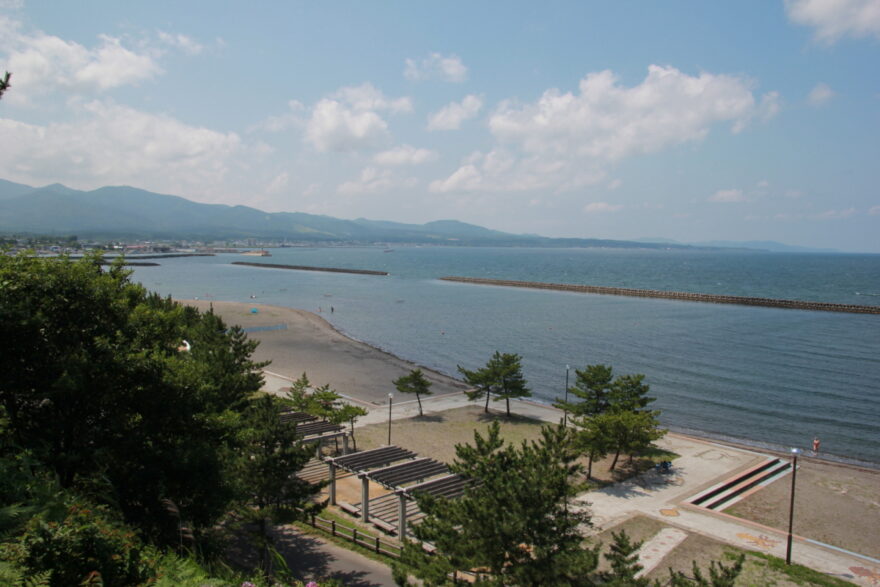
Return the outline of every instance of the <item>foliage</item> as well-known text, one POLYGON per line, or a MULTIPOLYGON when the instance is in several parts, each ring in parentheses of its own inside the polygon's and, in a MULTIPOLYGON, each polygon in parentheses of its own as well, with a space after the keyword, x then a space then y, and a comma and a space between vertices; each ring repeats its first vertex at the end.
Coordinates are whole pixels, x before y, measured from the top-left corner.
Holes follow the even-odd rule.
POLYGON ((304 508, 309 500, 320 491, 322 485, 310 483, 294 475, 311 459, 312 449, 298 442, 295 427, 281 422, 278 416, 281 401, 272 396, 264 395, 252 401, 246 416, 247 425, 244 429, 242 443, 247 457, 241 460, 240 480, 243 486, 243 492, 250 497, 248 506, 242 510, 242 520, 257 527, 253 534, 260 553, 260 566, 266 577, 272 576, 275 559, 272 555, 273 544, 269 531, 269 521, 289 521, 297 517, 297 508, 304 508))
POLYGON ((611 366, 601 365, 589 365, 582 369, 576 369, 574 384, 568 388, 568 392, 581 401, 575 402, 556 401, 553 406, 566 410, 574 417, 593 416, 603 413, 608 410, 613 376, 611 366))
POLYGON ((604 556, 611 566, 611 570, 599 573, 599 581, 604 585, 626 587, 647 587, 651 584, 649 580, 636 576, 643 568, 639 563, 638 551, 643 542, 632 542, 626 532, 612 533, 613 541, 608 551, 604 556))
POLYGON ((87 580, 99 579, 107 585, 136 585, 142 583, 154 573, 146 557, 142 557, 143 546, 133 531, 113 520, 106 508, 94 506, 82 501, 77 501, 69 505, 66 515, 62 520, 56 521, 44 516, 34 517, 29 523, 19 543, 21 547, 20 563, 32 574, 50 572, 49 585, 62 587, 81 584, 87 580))
POLYGON ((670 575, 669 584, 673 587, 733 587, 737 578, 742 570, 745 554, 740 554, 731 565, 727 566, 717 561, 711 561, 709 569, 709 576, 707 579, 694 561, 692 567, 693 578, 688 577, 683 573, 670 570, 670 575))
POLYGON ((116 263, 104 272, 99 255, 79 260, 0 256, 0 369, 5 374, 0 384, 0 405, 8 421, 9 441, 46 467, 65 488, 100 488, 102 501, 117 504, 126 518, 150 538, 169 543, 177 543, 179 520, 169 516, 162 501, 172 500, 183 518, 198 527, 210 526, 222 515, 235 495, 233 474, 240 415, 261 383, 260 365, 249 360, 255 346, 239 328, 227 329, 220 318, 151 294, 129 280, 129 273, 116 263), (179 352, 182 340, 191 341, 191 352, 179 352))
POLYGON ((420 369, 414 369, 408 375, 402 376, 392 382, 400 393, 415 393, 419 407, 419 416, 423 415, 421 400, 421 396, 425 396, 433 394, 430 390, 432 383, 427 380, 420 369))
POLYGON ((495 396, 494 401, 506 400, 506 413, 510 417, 510 399, 514 398, 530 397, 531 393, 522 374, 521 357, 516 354, 495 352, 485 366, 472 372, 458 365, 458 370, 463 376, 468 384, 474 387, 473 391, 466 392, 467 396, 471 401, 478 400, 485 396, 486 400, 484 411, 488 413, 488 403, 491 395, 495 396))
POLYGON ((0 79, 0 99, 2 96, 9 87, 11 87, 10 81, 9 81, 11 77, 11 73, 6 72, 4 76, 0 79))
POLYGON ((306 373, 303 373, 301 377, 293 383, 285 399, 286 404, 295 410, 300 411, 336 424, 349 423, 352 440, 356 443, 354 425, 357 419, 368 413, 366 409, 343 401, 341 396, 327 384, 313 390, 306 373))
POLYGON ((579 468, 574 462, 576 455, 571 449, 570 432, 560 427, 543 429, 541 441, 504 446, 497 421, 491 425, 486 438, 475 432, 473 445, 456 445, 456 461, 449 468, 469 480, 463 496, 454 500, 417 494, 418 504, 427 517, 412 529, 417 538, 432 543, 438 552, 431 556, 414 544, 406 544, 402 561, 414 569, 415 574, 430 584, 442 584, 453 571, 479 570, 483 584, 545 584, 560 585, 579 584, 579 579, 594 569, 597 562, 596 550, 584 548, 578 526, 589 522, 587 514, 567 508, 568 500, 580 489, 570 481, 579 468))

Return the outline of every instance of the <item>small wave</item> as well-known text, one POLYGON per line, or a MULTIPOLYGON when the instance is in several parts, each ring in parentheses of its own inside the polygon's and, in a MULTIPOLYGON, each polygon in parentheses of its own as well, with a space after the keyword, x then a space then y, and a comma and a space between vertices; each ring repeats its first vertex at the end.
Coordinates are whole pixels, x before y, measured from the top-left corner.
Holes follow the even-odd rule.
POLYGON ((861 295, 875 297, 880 297, 880 293, 871 293, 859 292, 855 292, 855 295, 861 295))

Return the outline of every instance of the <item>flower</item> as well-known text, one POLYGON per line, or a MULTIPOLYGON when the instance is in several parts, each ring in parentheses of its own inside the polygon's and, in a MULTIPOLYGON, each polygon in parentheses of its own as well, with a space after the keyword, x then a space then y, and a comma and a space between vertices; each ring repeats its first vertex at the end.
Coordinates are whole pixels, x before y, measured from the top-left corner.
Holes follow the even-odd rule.
POLYGON ((305 587, 319 587, 319 586, 316 582, 312 581, 311 581, 305 585, 307 586, 305 587))

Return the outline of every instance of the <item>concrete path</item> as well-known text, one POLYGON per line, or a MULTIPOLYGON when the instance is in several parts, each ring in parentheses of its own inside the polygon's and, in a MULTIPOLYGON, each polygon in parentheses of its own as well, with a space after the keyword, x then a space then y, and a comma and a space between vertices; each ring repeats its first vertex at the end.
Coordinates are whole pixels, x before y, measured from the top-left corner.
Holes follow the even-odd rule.
POLYGON ((358 553, 312 535, 306 534, 291 526, 285 526, 278 529, 275 535, 276 545, 285 558, 295 577, 302 581, 319 581, 328 578, 335 578, 347 587, 393 587, 395 583, 392 578, 390 567, 358 553))
POLYGON ((643 544, 639 551, 639 561, 643 568, 635 577, 640 577, 649 573, 658 566, 661 561, 688 537, 688 533, 682 530, 675 528, 664 528, 654 536, 643 544))

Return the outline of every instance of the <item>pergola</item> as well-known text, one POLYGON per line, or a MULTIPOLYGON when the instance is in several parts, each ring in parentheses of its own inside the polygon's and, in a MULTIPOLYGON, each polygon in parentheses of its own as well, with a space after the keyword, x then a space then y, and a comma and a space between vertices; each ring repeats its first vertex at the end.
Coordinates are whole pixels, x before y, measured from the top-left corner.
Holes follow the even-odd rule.
POLYGON ((286 410, 279 413, 279 418, 282 423, 295 425, 297 435, 303 443, 317 442, 316 457, 320 457, 321 449, 325 440, 337 438, 341 436, 343 440, 343 454, 347 454, 349 433, 340 425, 324 421, 318 421, 316 417, 306 413, 286 410))
POLYGON ((336 469, 341 468, 357 475, 361 480, 361 499, 360 508, 345 503, 344 508, 352 513, 359 514, 364 522, 369 522, 389 532, 396 532, 401 537, 405 535, 408 518, 422 515, 413 498, 415 491, 443 497, 456 498, 464 491, 465 481, 460 475, 450 474, 446 464, 430 458, 419 457, 413 452, 394 446, 387 446, 354 454, 326 459, 329 467, 330 487, 330 503, 336 505, 336 469), (394 499, 390 494, 374 499, 376 514, 371 520, 370 481, 391 490, 397 498, 397 504, 392 503, 394 499))

